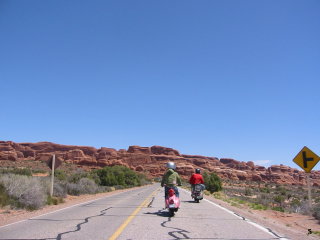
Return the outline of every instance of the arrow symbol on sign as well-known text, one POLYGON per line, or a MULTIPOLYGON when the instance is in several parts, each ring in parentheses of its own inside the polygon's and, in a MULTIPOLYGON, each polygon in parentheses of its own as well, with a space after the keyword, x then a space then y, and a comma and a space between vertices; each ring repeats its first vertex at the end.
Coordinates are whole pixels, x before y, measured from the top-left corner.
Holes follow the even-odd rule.
POLYGON ((307 168, 307 162, 309 161, 313 161, 313 158, 307 158, 306 153, 305 151, 302 152, 303 158, 304 169, 305 168, 307 168))

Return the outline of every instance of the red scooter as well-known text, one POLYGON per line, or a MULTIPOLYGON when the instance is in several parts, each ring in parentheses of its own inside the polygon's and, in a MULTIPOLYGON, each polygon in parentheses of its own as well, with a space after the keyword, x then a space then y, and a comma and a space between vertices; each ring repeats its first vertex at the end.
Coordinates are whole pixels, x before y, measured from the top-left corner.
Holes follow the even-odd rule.
POLYGON ((177 212, 180 206, 180 201, 179 197, 177 197, 173 188, 170 188, 168 191, 168 195, 165 199, 165 205, 169 210, 170 215, 171 217, 174 216, 175 212, 177 212))

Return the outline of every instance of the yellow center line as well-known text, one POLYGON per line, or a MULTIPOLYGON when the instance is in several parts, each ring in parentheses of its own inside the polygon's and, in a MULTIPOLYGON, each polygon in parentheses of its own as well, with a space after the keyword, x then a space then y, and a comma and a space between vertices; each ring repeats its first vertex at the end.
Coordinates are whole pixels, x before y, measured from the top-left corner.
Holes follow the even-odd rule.
POLYGON ((147 197, 133 212, 122 224, 114 233, 109 239, 110 240, 114 240, 118 238, 119 236, 130 222, 131 222, 136 215, 141 209, 142 208, 147 206, 149 199, 153 197, 158 189, 160 188, 158 188, 147 197))

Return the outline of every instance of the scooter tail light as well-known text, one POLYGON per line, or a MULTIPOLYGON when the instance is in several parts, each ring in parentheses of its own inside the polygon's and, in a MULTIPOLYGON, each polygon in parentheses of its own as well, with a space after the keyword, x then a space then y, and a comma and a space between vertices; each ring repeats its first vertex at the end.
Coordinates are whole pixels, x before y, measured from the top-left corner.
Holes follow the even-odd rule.
POLYGON ((171 198, 175 193, 173 189, 170 189, 168 193, 168 194, 171 198))

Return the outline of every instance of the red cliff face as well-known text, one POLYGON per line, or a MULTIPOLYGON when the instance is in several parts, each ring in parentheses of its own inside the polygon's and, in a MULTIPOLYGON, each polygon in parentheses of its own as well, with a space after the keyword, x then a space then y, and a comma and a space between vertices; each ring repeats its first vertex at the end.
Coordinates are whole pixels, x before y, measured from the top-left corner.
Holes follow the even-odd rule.
MULTIPOLYGON (((16 143, 9 141, 0 141, 0 166, 5 166, 6 163, 14 163, 15 166, 23 166, 24 162, 36 161, 45 162, 54 152, 63 162, 88 169, 98 168, 106 166, 121 165, 129 167, 136 171, 144 173, 152 177, 162 176, 165 170, 165 164, 169 161, 174 161, 177 166, 177 171, 185 178, 189 178, 196 167, 210 172, 216 172, 220 177, 235 180, 243 180, 267 182, 298 185, 306 185, 305 172, 282 165, 274 165, 268 168, 256 165, 252 162, 240 162, 234 159, 210 157, 195 155, 187 155, 181 154, 175 149, 158 146, 147 147, 131 146, 126 150, 122 149, 118 151, 114 149, 103 147, 99 149, 92 147, 62 145, 48 142, 30 143, 16 143)), ((320 186, 320 171, 312 171, 311 176, 313 185, 320 186)))

